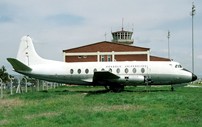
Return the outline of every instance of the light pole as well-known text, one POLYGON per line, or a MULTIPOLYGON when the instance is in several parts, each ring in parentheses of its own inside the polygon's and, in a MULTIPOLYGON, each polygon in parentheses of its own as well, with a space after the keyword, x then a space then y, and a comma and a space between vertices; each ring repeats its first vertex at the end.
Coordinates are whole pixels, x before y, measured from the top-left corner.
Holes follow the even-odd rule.
POLYGON ((10 80, 10 94, 13 95, 13 79, 11 75, 8 75, 8 79, 10 80))
POLYGON ((192 71, 194 74, 194 20, 195 10, 195 6, 193 1, 192 3, 192 10, 191 14, 192 18, 192 71))
POLYGON ((170 60, 170 41, 169 43, 170 35, 170 31, 168 29, 168 36, 167 34, 168 42, 168 57, 170 60))
POLYGON ((0 77, 0 81, 1 91, 1 98, 3 98, 3 81, 0 77))

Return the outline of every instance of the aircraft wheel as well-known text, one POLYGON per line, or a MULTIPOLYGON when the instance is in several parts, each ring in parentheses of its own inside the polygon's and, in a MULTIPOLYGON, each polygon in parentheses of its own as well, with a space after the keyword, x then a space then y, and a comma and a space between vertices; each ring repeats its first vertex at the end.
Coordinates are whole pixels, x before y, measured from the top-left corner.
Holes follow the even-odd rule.
POLYGON ((110 90, 110 87, 108 86, 104 86, 106 90, 110 90))
POLYGON ((174 91, 174 87, 172 85, 171 87, 171 91, 174 91))
POLYGON ((122 85, 117 85, 119 86, 116 85, 114 86, 110 86, 110 90, 114 92, 120 92, 124 90, 124 86, 122 85))

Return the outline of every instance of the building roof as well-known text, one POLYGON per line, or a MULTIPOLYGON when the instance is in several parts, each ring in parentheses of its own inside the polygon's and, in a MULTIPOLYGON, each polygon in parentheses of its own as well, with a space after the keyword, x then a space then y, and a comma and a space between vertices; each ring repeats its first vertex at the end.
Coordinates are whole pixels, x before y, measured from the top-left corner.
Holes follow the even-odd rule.
POLYGON ((156 56, 150 55, 150 60, 153 61, 172 61, 168 58, 165 58, 156 56))
POLYGON ((63 50, 63 52, 98 52, 96 51, 105 52, 109 52, 113 51, 117 52, 132 51, 147 51, 151 49, 149 48, 140 47, 128 45, 112 42, 104 41, 95 43, 87 45, 86 45, 79 47, 63 50))
POLYGON ((122 31, 117 31, 111 33, 134 33, 132 31, 128 31, 120 30, 122 31))

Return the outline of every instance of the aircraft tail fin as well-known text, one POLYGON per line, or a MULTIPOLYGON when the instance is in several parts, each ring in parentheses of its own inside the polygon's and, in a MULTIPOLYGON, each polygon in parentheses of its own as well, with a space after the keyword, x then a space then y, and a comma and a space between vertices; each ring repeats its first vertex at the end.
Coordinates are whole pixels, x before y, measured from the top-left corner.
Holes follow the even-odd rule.
POLYGON ((24 64, 28 66, 38 64, 45 62, 45 59, 41 58, 36 52, 31 38, 28 36, 24 36, 21 38, 21 42, 18 50, 17 59, 18 60, 24 64))
POLYGON ((11 64, 13 67, 15 71, 20 72, 27 72, 32 71, 32 69, 18 60, 14 58, 7 58, 7 59, 11 64))

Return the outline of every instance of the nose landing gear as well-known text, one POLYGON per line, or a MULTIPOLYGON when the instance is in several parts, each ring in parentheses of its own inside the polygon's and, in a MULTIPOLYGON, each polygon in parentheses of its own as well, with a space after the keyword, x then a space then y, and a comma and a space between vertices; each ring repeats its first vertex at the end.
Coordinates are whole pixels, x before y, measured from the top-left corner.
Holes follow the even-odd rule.
POLYGON ((172 84, 171 87, 171 91, 174 91, 174 88, 172 84))

